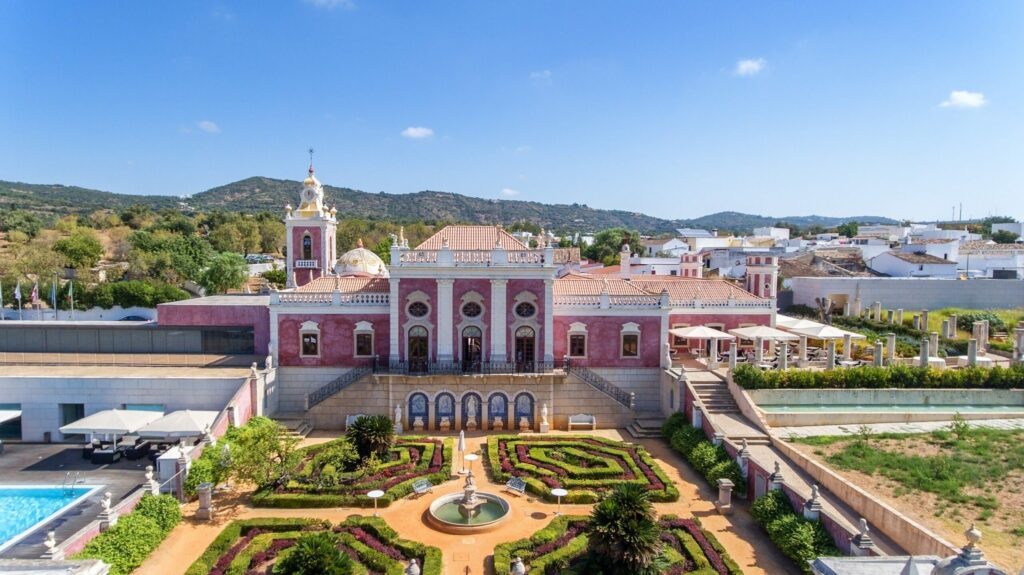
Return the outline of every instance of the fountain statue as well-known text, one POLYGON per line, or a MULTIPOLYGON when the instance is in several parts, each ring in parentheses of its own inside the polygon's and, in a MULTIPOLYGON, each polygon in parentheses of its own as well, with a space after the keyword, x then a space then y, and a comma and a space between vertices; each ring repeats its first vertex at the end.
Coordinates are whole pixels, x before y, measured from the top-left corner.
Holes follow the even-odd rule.
POLYGON ((466 408, 466 420, 465 429, 472 431, 476 430, 477 426, 476 416, 477 414, 476 398, 471 396, 467 399, 466 408))
POLYGON ((458 505, 460 514, 464 517, 472 517, 479 513, 479 507, 485 503, 477 497, 477 489, 473 473, 470 469, 466 477, 464 485, 464 494, 458 505))

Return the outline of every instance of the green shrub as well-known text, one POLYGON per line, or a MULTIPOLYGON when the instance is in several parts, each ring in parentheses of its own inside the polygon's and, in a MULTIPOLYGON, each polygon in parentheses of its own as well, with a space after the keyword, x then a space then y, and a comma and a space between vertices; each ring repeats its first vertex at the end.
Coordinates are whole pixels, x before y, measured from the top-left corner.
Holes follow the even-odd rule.
POLYGON ((684 427, 688 426, 684 412, 675 412, 663 423, 661 431, 663 437, 670 438, 674 436, 677 431, 684 427))
POLYGON ((763 525, 766 525, 777 519, 784 514, 793 512, 789 500, 782 490, 771 490, 753 503, 751 507, 751 513, 757 522, 763 525))
POLYGON ((153 520, 158 524, 165 535, 171 531, 182 519, 182 515, 179 502, 173 497, 165 494, 156 496, 150 495, 144 495, 135 508, 132 514, 138 514, 149 518, 153 520))
POLYGON ((111 565, 110 575, 127 575, 137 568, 162 541, 165 535, 159 524, 151 518, 141 514, 130 513, 120 518, 116 525, 87 543, 83 550, 73 557, 77 559, 99 559, 111 565))
POLYGON ((815 371, 798 369, 763 371, 743 364, 734 371, 734 382, 746 389, 863 389, 913 388, 932 389, 940 388, 961 389, 1013 389, 1024 388, 1024 366, 1016 365, 1008 367, 980 368, 967 368, 941 371, 933 369, 899 365, 888 367, 865 366, 856 368, 815 371))
POLYGON ((275 565, 273 571, 274 575, 350 575, 353 570, 352 560, 348 555, 340 551, 337 544, 337 537, 329 532, 320 532, 302 535, 288 554, 275 565))
POLYGON ((835 546, 833 539, 820 521, 810 521, 794 513, 787 495, 781 490, 773 490, 756 500, 750 511, 755 519, 765 530, 772 541, 785 555, 793 560, 803 573, 811 573, 808 562, 820 556, 834 556, 842 554, 835 546))
POLYGON ((1001 331, 1005 330, 1006 326, 1002 319, 996 313, 989 311, 971 311, 967 312, 962 312, 957 315, 957 328, 964 331, 972 332, 974 322, 988 320, 991 331, 1001 331))
POLYGON ((705 441, 700 443, 692 449, 689 460, 691 464, 698 473, 706 476, 708 472, 718 461, 718 450, 709 442, 705 441))

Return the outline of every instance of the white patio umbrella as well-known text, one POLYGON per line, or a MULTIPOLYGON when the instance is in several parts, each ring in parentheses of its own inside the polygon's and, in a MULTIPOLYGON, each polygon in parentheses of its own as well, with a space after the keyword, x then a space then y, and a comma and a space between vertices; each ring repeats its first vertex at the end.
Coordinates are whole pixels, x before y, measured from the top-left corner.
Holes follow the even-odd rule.
POLYGON ((736 337, 730 334, 716 329, 701 325, 697 326, 670 329, 669 332, 673 336, 686 339, 703 339, 726 340, 732 340, 736 337))
POLYGON ((464 430, 460 430, 459 436, 457 444, 457 450, 460 455, 461 465, 462 468, 459 473, 463 474, 466 472, 465 468, 465 464, 464 453, 466 449, 465 436, 464 430))
POLYGON ((790 341, 799 339, 798 337, 787 332, 766 326, 759 326, 761 325, 731 329, 728 333, 744 339, 757 340, 755 339, 768 340, 790 341))
POLYGON ((147 424, 164 416, 163 412, 153 411, 112 409, 98 412, 59 428, 62 434, 109 434, 114 435, 114 442, 116 447, 118 435, 125 435, 133 432, 147 424))
POLYGON ((797 318, 788 316, 781 314, 776 314, 776 326, 777 328, 789 331, 800 328, 811 328, 824 325, 826 325, 819 322, 803 318, 797 318))
POLYGON ((219 412, 215 411, 206 411, 180 410, 170 413, 139 428, 136 432, 140 437, 158 439, 198 437, 208 432, 219 412))
POLYGON ((0 410, 0 423, 4 423, 21 417, 22 413, 21 410, 0 410))
POLYGON ((849 337, 852 339, 865 339, 865 335, 822 324, 817 325, 819 326, 798 328, 787 328, 788 331, 799 336, 803 336, 815 339, 827 340, 842 339, 849 337))

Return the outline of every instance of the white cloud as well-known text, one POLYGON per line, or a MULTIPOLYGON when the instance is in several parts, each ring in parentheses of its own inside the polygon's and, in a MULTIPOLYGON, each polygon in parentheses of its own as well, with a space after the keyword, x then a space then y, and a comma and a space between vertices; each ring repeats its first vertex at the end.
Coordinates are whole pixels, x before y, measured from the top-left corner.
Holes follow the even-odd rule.
POLYGON ((951 92, 947 100, 943 101, 940 105, 941 107, 962 108, 980 108, 988 103, 983 93, 957 90, 951 92))
POLYGON ((434 135, 434 131, 428 127, 414 126, 410 126, 401 132, 401 135, 407 138, 414 139, 424 139, 432 137, 434 135))
POLYGON ((766 66, 766 61, 762 58, 758 58, 754 59, 742 59, 737 62, 733 73, 738 76, 753 76, 758 74, 763 71, 766 66))
POLYGON ((514 197, 519 195, 520 193, 519 191, 511 188, 504 188, 500 190, 500 195, 507 197, 514 197))
POLYGON ((529 77, 532 80, 550 81, 552 74, 551 70, 545 69, 546 70, 535 71, 531 72, 529 77))
POLYGON ((523 154, 528 153, 532 151, 532 146, 526 145, 521 145, 516 147, 514 151, 519 154, 523 154))
POLYGON ((336 8, 353 9, 355 8, 355 2, 352 0, 305 0, 305 2, 315 7, 323 9, 332 10, 336 8))
POLYGON ((220 127, 214 122, 209 120, 201 120, 196 123, 197 127, 204 132, 213 134, 221 131, 220 127))

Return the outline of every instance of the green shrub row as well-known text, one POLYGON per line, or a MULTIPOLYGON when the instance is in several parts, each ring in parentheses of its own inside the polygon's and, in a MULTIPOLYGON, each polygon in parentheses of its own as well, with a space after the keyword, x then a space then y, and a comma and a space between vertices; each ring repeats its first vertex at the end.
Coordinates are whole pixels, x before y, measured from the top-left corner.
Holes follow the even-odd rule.
POLYGON ((980 368, 967 368, 952 370, 945 370, 897 365, 889 367, 864 366, 855 368, 818 371, 796 369, 764 371, 748 365, 740 365, 733 373, 733 380, 744 389, 879 389, 888 388, 1011 389, 1024 388, 1024 366, 1016 365, 1008 367, 980 368))
POLYGON ((808 562, 822 556, 837 556, 842 555, 831 536, 820 521, 810 521, 793 511, 789 498, 782 490, 772 490, 755 501, 750 511, 757 522, 763 527, 774 544, 806 574, 812 573, 808 562))
POLYGON ((708 440, 703 430, 691 426, 682 412, 676 412, 663 424, 662 433, 672 448, 681 454, 706 480, 714 489, 718 488, 717 480, 724 478, 733 482, 736 494, 741 497, 745 497, 747 484, 738 465, 722 445, 716 446, 708 440))
POLYGON ((184 575, 207 575, 222 555, 227 552, 238 539, 254 529, 259 529, 270 532, 282 532, 299 531, 316 527, 329 528, 329 521, 300 518, 258 518, 260 519, 238 520, 230 523, 207 548, 199 558, 190 566, 184 575))
POLYGON ((155 496, 147 494, 143 496, 133 511, 119 518, 116 524, 90 541, 74 558, 79 559, 99 559, 111 565, 110 574, 115 575, 127 575, 139 566, 181 520, 180 506, 177 500, 168 495, 155 496))

